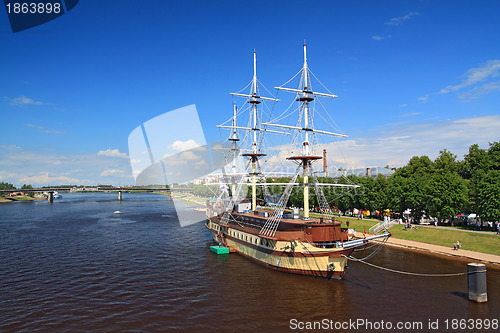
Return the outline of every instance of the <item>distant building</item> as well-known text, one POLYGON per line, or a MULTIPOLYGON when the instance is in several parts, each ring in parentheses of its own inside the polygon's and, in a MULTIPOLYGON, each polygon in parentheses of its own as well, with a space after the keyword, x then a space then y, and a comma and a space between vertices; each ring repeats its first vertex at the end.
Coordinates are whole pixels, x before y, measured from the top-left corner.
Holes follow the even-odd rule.
POLYGON ((327 177, 331 178, 336 179, 343 177, 352 175, 356 176, 377 178, 376 177, 380 174, 386 177, 386 178, 393 174, 395 170, 384 167, 373 167, 369 168, 363 168, 346 170, 342 170, 336 169, 332 170, 328 173, 328 177, 324 172, 315 173, 319 177, 327 177))

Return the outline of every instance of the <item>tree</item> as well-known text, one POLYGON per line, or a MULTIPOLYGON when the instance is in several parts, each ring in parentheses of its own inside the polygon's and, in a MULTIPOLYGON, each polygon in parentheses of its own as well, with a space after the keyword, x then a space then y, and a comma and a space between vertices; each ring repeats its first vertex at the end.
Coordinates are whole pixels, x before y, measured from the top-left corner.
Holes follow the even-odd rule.
POLYGON ((438 172, 444 173, 449 172, 458 172, 459 166, 459 162, 457 162, 456 157, 458 157, 447 150, 445 149, 441 150, 439 156, 435 159, 434 163, 435 171, 438 172))
POLYGON ((30 184, 26 185, 28 184, 22 184, 24 185, 20 188, 23 189, 33 189, 32 185, 30 184))
POLYGON ((434 160, 434 172, 429 176, 429 180, 426 184, 427 194, 426 205, 428 214, 441 220, 446 218, 450 218, 463 211, 466 206, 468 193, 467 182, 458 174, 459 164, 456 160, 456 156, 445 149, 440 151, 440 155, 434 160))
POLYGON ((465 180, 461 178, 457 172, 439 172, 432 175, 427 185, 427 198, 426 203, 427 211, 430 216, 437 217, 441 220, 452 217, 463 211, 467 201, 467 186, 465 180))
POLYGON ((386 177, 381 174, 379 174, 375 180, 373 185, 372 196, 372 206, 374 210, 383 211, 389 207, 389 181, 386 177))
POLYGON ((0 185, 0 190, 5 190, 16 189, 16 188, 13 184, 5 182, 1 182, 0 185))
POLYGON ((434 164, 426 155, 418 157, 412 157, 407 165, 401 168, 397 169, 395 173, 391 176, 391 185, 389 186, 390 204, 390 208, 402 214, 407 208, 411 209, 414 216, 420 217, 426 209, 427 189, 427 185, 426 184, 430 176, 434 171, 434 164))
POLYGON ((478 180, 477 189, 477 211, 483 220, 490 221, 500 221, 500 170, 489 170, 478 180))
POLYGON ((459 171, 462 176, 469 181, 469 197, 471 209, 481 216, 481 223, 485 220, 494 221, 499 219, 497 212, 500 210, 500 202, 498 194, 498 182, 497 173, 500 169, 500 142, 491 142, 488 150, 482 149, 476 144, 472 145, 469 149, 469 153, 464 156, 464 161, 461 166, 459 171))

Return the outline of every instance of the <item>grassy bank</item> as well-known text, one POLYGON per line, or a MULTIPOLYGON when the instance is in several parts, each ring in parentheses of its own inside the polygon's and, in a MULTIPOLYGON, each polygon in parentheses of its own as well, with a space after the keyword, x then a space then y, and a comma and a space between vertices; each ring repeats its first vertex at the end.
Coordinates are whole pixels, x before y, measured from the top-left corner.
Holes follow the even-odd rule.
MULTIPOLYGON (((473 251, 492 254, 496 255, 500 255, 500 236, 496 235, 491 235, 480 233, 462 231, 457 228, 448 230, 440 228, 430 228, 422 227, 405 231, 403 225, 397 224, 389 229, 395 239, 396 238, 431 244, 452 248, 454 243, 458 240, 462 244, 462 248, 473 251)), ((363 232, 365 228, 368 232, 368 229, 380 221, 374 220, 359 220, 355 218, 343 217, 336 217, 336 220, 342 221, 342 227, 346 227, 346 220, 350 220, 349 228, 353 228, 358 232, 363 232)), ((319 214, 313 214, 319 217, 319 214)))
POLYGON ((44 198, 36 198, 29 196, 14 196, 12 197, 0 197, 0 203, 3 202, 22 201, 27 201, 40 200, 44 198))
POLYGON ((421 228, 405 231, 403 225, 395 225, 388 230, 394 235, 392 236, 396 238, 444 246, 452 248, 454 243, 458 240, 462 245, 462 249, 497 255, 500 255, 500 236, 496 235, 492 235, 470 232, 464 232, 453 230, 447 230, 439 228, 421 228))
POLYGON ((205 198, 191 195, 182 194, 179 194, 173 193, 173 197, 179 199, 188 204, 194 205, 198 205, 205 206, 208 199, 209 198, 205 198))

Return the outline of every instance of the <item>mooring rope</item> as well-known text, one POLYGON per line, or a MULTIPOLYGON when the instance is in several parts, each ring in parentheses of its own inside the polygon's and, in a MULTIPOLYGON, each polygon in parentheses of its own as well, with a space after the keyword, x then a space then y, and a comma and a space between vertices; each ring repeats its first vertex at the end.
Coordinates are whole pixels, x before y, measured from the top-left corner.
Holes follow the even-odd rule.
POLYGON ((467 274, 466 272, 460 273, 437 274, 420 273, 406 272, 392 269, 376 265, 365 261, 361 259, 358 259, 353 257, 342 255, 343 256, 350 260, 363 263, 376 268, 392 272, 401 274, 417 276, 432 277, 448 277, 465 275, 467 274))
MULTIPOLYGON (((389 237, 385 237, 383 241, 378 244, 378 248, 377 248, 371 253, 365 257, 360 259, 352 257, 347 257, 348 259, 352 258, 357 260, 359 261, 363 261, 369 259, 378 253, 381 249, 383 245, 387 242, 388 238, 389 237)), ((375 245, 377 245, 376 243, 375 245)))

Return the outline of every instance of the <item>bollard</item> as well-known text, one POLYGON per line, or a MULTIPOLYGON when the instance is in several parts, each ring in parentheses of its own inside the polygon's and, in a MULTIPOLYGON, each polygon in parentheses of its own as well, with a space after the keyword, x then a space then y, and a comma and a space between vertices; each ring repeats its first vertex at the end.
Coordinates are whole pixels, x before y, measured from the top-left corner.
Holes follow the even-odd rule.
POLYGON ((469 300, 474 301, 478 303, 487 302, 487 293, 486 272, 486 268, 484 264, 476 263, 470 263, 467 265, 468 287, 468 294, 469 300))

